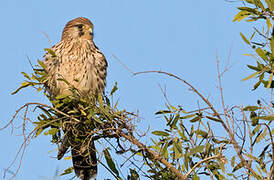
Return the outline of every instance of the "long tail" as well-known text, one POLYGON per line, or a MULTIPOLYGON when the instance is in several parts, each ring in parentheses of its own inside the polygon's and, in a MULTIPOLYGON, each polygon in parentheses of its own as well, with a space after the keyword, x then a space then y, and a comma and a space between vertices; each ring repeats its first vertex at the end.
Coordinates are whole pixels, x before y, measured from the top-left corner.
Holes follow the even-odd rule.
POLYGON ((58 152, 57 158, 58 160, 62 159, 65 154, 70 146, 69 139, 67 135, 68 134, 65 134, 62 140, 61 146, 59 147, 58 152))
POLYGON ((91 142, 88 150, 84 150, 84 152, 82 152, 81 146, 76 146, 72 147, 71 151, 73 163, 74 170, 76 175, 82 180, 89 180, 92 178, 96 177, 97 171, 97 164, 96 151, 95 147, 94 142, 91 142))

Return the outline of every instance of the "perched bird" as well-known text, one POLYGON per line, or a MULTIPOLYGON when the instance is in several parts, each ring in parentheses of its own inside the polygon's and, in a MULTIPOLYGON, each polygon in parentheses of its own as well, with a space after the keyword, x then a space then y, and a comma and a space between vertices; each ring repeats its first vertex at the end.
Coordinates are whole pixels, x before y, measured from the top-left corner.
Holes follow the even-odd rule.
MULTIPOLYGON (((59 95, 71 95, 70 85, 72 86, 81 92, 82 97, 87 95, 103 93, 105 88, 106 80, 107 61, 101 51, 96 46, 93 40, 93 25, 89 19, 83 17, 79 17, 68 22, 63 31, 61 41, 51 48, 55 54, 53 59, 50 53, 45 54, 44 63, 46 67, 45 69, 48 74, 47 88, 50 95, 53 99, 59 95), (66 82, 59 80, 63 78, 66 82)), ((85 156, 79 153, 80 149, 80 145, 67 145, 69 137, 64 137, 63 143, 59 149, 58 155, 58 159, 61 159, 69 147, 67 146, 71 146, 71 152, 75 174, 82 180, 89 180, 97 174, 97 166, 96 151, 94 142, 90 143, 89 151, 89 155, 85 156)))

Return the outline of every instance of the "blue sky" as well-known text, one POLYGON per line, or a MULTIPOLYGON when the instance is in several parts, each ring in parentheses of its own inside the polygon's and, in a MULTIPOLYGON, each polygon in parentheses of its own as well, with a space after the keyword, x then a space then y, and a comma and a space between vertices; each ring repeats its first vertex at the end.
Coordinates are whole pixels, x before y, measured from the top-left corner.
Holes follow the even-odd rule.
MULTIPOLYGON (((158 128, 163 127, 164 121, 155 117, 154 113, 165 106, 165 101, 158 85, 165 86, 170 102, 175 105, 181 104, 187 110, 196 107, 199 99, 194 95, 181 83, 161 75, 150 74, 134 77, 112 56, 115 55, 133 71, 162 70, 176 74, 191 83, 214 102, 219 105, 217 85, 216 56, 217 51, 223 67, 232 48, 230 61, 232 66, 224 76, 223 83, 226 103, 230 105, 237 104, 254 104, 259 97, 268 97, 268 92, 259 90, 253 93, 251 83, 239 81, 250 73, 245 65, 251 63, 255 61, 242 55, 251 51, 241 39, 239 32, 250 33, 251 26, 244 23, 233 23, 232 19, 237 12, 236 7, 241 3, 229 3, 223 0, 206 1, 202 0, 190 1, 174 0, 170 1, 162 0, 140 0, 136 1, 120 0, 102 0, 98 1, 86 0, 77 1, 68 0, 56 1, 50 0, 46 1, 28 0, 30 1, 10 0, 1 2, 0 13, 1 24, 0 35, 1 68, 0 72, 1 84, 0 94, 1 98, 1 116, 0 127, 7 123, 18 108, 26 102, 38 102, 47 103, 46 98, 30 89, 16 95, 11 95, 12 91, 17 88, 23 80, 22 71, 30 73, 31 69, 26 56, 35 64, 36 60, 42 57, 44 53, 43 49, 50 46, 48 41, 43 32, 49 36, 53 44, 60 40, 62 30, 66 22, 81 15, 88 18, 94 23, 95 42, 105 55, 109 63, 107 83, 108 92, 117 80, 119 89, 117 95, 119 99, 121 108, 125 108, 129 111, 139 111, 142 118, 138 125, 139 130, 143 130, 147 127, 158 128)), ((70 161, 58 161, 52 157, 57 152, 49 153, 55 146, 49 144, 49 138, 40 137, 32 141, 24 156, 21 169, 16 179, 49 179, 53 176, 57 167, 61 171, 70 165, 70 161)), ((2 177, 4 168, 7 168, 19 148, 23 138, 10 134, 10 128, 0 132, 0 138, 2 142, 0 157, 0 180, 2 177)), ((104 169, 100 166, 98 180, 109 177, 104 169)))

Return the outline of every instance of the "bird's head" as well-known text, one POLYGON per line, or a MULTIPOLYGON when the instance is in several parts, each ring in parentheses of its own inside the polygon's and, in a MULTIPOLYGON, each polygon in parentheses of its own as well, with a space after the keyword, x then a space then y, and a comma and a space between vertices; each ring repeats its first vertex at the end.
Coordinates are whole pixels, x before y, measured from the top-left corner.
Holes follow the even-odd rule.
POLYGON ((62 34, 62 40, 71 39, 83 39, 92 40, 93 38, 93 25, 89 19, 83 17, 79 17, 79 18, 74 19, 68 22, 65 27, 62 34))

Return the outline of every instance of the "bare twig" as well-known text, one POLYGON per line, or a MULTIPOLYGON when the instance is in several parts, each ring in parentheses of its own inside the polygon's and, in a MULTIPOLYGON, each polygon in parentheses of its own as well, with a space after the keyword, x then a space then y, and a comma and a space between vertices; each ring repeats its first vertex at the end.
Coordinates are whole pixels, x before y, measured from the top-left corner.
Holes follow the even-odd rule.
POLYGON ((112 55, 123 67, 133 75, 134 75, 134 72, 121 61, 117 56, 113 55, 112 55))
POLYGON ((42 33, 44 34, 48 41, 50 45, 50 47, 52 47, 52 43, 47 33, 43 31, 42 33))

